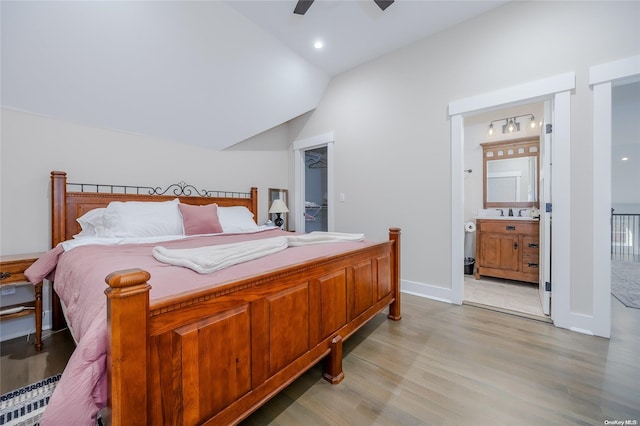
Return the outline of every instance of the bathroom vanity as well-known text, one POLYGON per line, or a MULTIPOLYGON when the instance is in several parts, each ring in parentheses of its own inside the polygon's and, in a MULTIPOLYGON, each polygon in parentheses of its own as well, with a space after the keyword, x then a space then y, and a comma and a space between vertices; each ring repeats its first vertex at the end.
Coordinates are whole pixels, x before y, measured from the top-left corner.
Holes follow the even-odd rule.
POLYGON ((502 219, 497 218, 487 219, 476 219, 477 238, 476 245, 476 265, 475 278, 479 279, 481 275, 534 283, 539 283, 539 221, 525 218, 508 218, 502 219))

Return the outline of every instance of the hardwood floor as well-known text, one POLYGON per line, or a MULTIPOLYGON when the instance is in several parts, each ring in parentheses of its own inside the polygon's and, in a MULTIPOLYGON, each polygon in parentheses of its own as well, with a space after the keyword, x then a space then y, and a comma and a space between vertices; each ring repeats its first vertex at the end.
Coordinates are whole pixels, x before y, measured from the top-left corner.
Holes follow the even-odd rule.
MULTIPOLYGON (((379 315, 345 342, 343 364, 345 379, 339 385, 331 385, 321 378, 321 365, 315 366, 244 421, 242 425, 403 425, 516 424, 520 425, 569 424, 603 425, 606 420, 640 420, 640 310, 625 307, 612 297, 612 336, 610 340, 576 333, 554 327, 546 323, 466 305, 456 306, 403 294, 403 319, 398 322, 388 321, 385 315, 379 315)), ((27 356, 8 353, 6 347, 28 346, 22 337, 19 342, 2 342, 1 370, 4 389, 7 369, 43 369, 32 365, 27 356)), ((56 352, 67 353, 72 344, 70 340, 58 339, 54 347, 48 337, 44 342, 48 355, 41 362, 47 363, 56 352)), ((17 375, 35 382, 35 373, 17 375)), ((47 376, 54 373, 45 368, 47 376)), ((16 382, 14 388, 24 385, 16 382)))

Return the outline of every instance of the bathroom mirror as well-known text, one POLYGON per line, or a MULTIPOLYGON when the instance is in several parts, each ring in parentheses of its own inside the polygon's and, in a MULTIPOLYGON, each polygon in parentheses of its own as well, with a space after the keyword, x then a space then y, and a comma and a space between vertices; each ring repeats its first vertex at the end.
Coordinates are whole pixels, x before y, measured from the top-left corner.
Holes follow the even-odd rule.
POLYGON ((538 183, 539 171, 539 137, 480 144, 483 148, 484 177, 483 192, 484 208, 501 207, 538 207, 539 193, 538 183))

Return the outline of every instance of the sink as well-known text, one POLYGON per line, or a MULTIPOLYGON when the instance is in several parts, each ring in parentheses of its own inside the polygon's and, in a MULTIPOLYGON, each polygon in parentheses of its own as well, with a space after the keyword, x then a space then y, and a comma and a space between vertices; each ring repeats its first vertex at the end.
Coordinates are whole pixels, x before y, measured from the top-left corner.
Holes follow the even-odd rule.
POLYGON ((487 216, 481 217, 477 216, 479 217, 475 217, 475 219, 480 219, 501 220, 535 220, 537 221, 539 219, 533 219, 532 217, 528 217, 508 216, 487 216))

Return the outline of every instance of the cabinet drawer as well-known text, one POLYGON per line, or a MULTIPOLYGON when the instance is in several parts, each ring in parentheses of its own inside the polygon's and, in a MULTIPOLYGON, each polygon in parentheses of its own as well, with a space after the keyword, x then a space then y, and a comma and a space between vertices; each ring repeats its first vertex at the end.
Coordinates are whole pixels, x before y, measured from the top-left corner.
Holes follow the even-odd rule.
POLYGON ((522 245, 523 243, 523 255, 531 255, 537 257, 539 252, 539 240, 537 237, 527 236, 523 236, 522 245))
POLYGON ((507 234, 520 234, 533 235, 537 236, 539 233, 539 222, 534 222, 498 220, 489 221, 481 220, 477 220, 478 225, 480 232, 487 232, 507 234))
POLYGON ((0 284, 4 285, 5 284, 16 283, 29 282, 24 275, 24 270, 26 269, 22 263, 15 263, 13 264, 3 264, 0 271, 0 284))
POLYGON ((536 274, 539 273, 539 260, 538 256, 523 256, 522 271, 522 272, 527 273, 532 273, 536 274))
POLYGON ((28 281, 24 275, 24 271, 30 267, 38 258, 43 253, 29 253, 31 254, 0 256, 0 285, 16 283, 27 283, 28 281))

